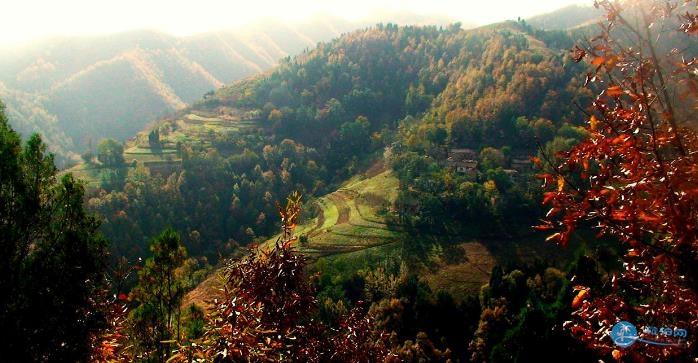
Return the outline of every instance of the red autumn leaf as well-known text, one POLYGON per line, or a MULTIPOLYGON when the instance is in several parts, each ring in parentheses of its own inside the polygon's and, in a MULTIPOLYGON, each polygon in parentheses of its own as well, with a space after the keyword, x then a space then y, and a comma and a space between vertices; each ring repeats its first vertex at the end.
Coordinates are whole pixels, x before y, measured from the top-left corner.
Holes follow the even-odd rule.
POLYGON ((577 308, 581 305, 584 299, 587 295, 589 291, 588 289, 581 289, 574 298, 571 306, 576 309, 577 308))
POLYGON ((645 222, 657 222, 661 220, 660 218, 650 213, 646 213, 642 211, 638 214, 638 220, 645 222))
POLYGON ((606 94, 610 97, 618 97, 622 95, 623 93, 623 91, 620 86, 611 86, 606 90, 606 94))
POLYGON ((627 210, 614 210, 611 214, 611 218, 616 221, 625 221, 630 219, 630 216, 627 210))
POLYGON ((604 58, 606 57, 598 56, 594 58, 591 63, 593 66, 597 67, 605 63, 606 59, 604 58))
POLYGON ((544 225, 537 225, 533 227, 535 229, 539 231, 546 231, 554 229, 554 226, 546 224, 542 224, 544 225))
POLYGON ((546 192, 544 193, 544 197, 542 203, 543 205, 548 204, 556 195, 556 193, 554 192, 546 192))

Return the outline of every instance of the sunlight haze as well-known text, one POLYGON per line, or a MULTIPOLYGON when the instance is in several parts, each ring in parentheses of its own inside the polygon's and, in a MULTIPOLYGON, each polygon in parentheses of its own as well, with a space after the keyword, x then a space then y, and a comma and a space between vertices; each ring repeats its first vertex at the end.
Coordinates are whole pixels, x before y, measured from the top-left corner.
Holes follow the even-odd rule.
POLYGON ((527 1, 505 0, 494 2, 489 1, 449 0, 417 1, 382 0, 327 1, 307 0, 292 2, 280 0, 240 1, 203 0, 194 2, 155 0, 149 1, 127 0, 120 1, 106 0, 73 0, 61 1, 39 0, 27 0, 3 5, 3 20, 0 24, 0 44, 14 44, 45 37, 105 34, 143 28, 159 30, 176 35, 189 35, 213 30, 230 29, 254 22, 271 19, 294 23, 299 23, 319 15, 329 15, 351 20, 383 21, 381 14, 412 13, 424 16, 432 16, 479 25, 520 17, 527 17, 551 11, 572 4, 590 4, 590 1, 570 0, 545 0, 527 1))

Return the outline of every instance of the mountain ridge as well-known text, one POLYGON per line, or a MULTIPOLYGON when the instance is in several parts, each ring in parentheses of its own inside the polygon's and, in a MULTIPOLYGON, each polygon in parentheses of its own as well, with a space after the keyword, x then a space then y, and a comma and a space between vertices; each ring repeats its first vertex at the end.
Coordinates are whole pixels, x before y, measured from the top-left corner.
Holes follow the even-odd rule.
POLYGON ((181 37, 150 30, 136 30, 105 36, 51 38, 13 49, 0 62, 0 98, 5 99, 11 121, 18 131, 25 136, 33 132, 44 133, 51 150, 56 153, 60 168, 79 160, 78 155, 103 138, 125 139, 132 136, 153 120, 175 111, 198 99, 206 92, 273 67, 281 59, 348 31, 367 26, 367 23, 342 21, 337 19, 319 19, 303 27, 289 24, 255 25, 239 31, 223 30, 181 37), (57 123, 62 133, 48 133, 51 123, 57 123), (113 105, 104 105, 107 99, 113 105))

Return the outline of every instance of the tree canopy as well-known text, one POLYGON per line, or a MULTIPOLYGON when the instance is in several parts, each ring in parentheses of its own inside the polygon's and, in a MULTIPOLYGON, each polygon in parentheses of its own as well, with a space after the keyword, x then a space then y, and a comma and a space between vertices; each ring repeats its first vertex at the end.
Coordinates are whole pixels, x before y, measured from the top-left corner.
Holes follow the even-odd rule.
POLYGON ((0 246, 2 250, 0 254, 0 321, 4 337, 0 342, 3 358, 12 361, 81 361, 87 358, 91 350, 89 337, 104 323, 94 299, 103 281, 107 244, 97 231, 99 224, 96 218, 86 212, 83 203, 84 187, 69 174, 58 179, 52 156, 38 135, 32 135, 22 146, 19 135, 11 129, 4 114, 4 108, 0 103, 0 246))

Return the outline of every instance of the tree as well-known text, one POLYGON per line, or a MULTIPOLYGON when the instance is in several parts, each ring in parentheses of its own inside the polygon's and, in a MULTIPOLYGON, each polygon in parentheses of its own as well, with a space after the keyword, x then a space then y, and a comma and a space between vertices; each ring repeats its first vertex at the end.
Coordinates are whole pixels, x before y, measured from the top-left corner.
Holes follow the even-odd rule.
POLYGON ((407 114, 418 115, 418 114, 427 110, 431 103, 433 98, 433 96, 425 94, 425 89, 424 85, 420 85, 417 87, 410 85, 406 95, 405 104, 405 110, 407 114))
POLYGON ((600 353, 618 359, 624 358, 654 361, 698 356, 696 335, 692 334, 674 346, 635 344, 621 351, 608 337, 611 327, 623 319, 639 326, 640 337, 667 343, 673 338, 649 336, 641 327, 652 326, 690 329, 698 324, 698 141, 695 131, 684 126, 691 118, 698 92, 697 61, 678 50, 669 50, 667 55, 660 54, 662 41, 683 35, 685 41, 696 34, 697 15, 688 11, 679 17, 684 24, 675 23, 678 1, 624 2, 599 1, 597 5, 606 11, 608 20, 602 27, 602 33, 583 47, 577 46, 572 53, 576 61, 587 60, 595 70, 587 76, 587 82, 598 90, 586 128, 590 136, 567 152, 560 153, 561 163, 552 163, 554 171, 542 176, 548 186, 543 201, 551 206, 548 217, 538 229, 557 231, 548 238, 565 246, 577 228, 588 226, 596 228, 600 234, 618 242, 623 264, 620 272, 611 276, 606 289, 581 285, 576 287, 577 294, 572 303, 575 319, 571 325, 572 333, 600 353), (675 34, 679 28, 685 34, 675 34))
POLYGON ((160 149, 162 146, 160 139, 160 133, 158 129, 159 128, 153 128, 148 135, 148 139, 149 145, 151 149, 160 149))
POLYGON ((340 161, 339 165, 343 165, 351 156, 356 155, 356 150, 367 150, 370 146, 370 124, 367 118, 359 115, 354 122, 344 122, 339 129, 339 137, 335 144, 336 152, 332 156, 340 161))
POLYGON ((372 319, 365 314, 360 307, 339 318, 339 326, 335 329, 329 329, 314 316, 317 312, 317 304, 313 286, 305 272, 306 258, 292 249, 297 240, 293 233, 300 211, 300 194, 294 193, 283 207, 277 205, 281 216, 283 236, 270 248, 261 247, 239 261, 229 261, 226 274, 227 279, 223 298, 213 301, 204 339, 195 346, 183 347, 173 359, 179 362, 189 361, 194 356, 218 362, 255 361, 320 361, 335 362, 358 361, 382 361, 388 356, 387 345, 387 334, 375 328, 372 319))
POLYGON ((106 167, 121 167, 125 162, 123 156, 123 146, 115 140, 111 139, 105 139, 98 145, 97 156, 98 160, 106 167))
POLYGON ((57 180, 53 158, 39 136, 34 133, 22 147, 19 135, 11 129, 4 114, 4 107, 0 102, 0 277, 0 323, 4 336, 0 343, 3 359, 10 361, 85 361, 90 353, 90 335, 98 329, 101 319, 94 292, 102 285, 107 242, 97 233, 99 224, 96 218, 87 214, 83 207, 84 187, 69 174, 57 180))
POLYGON ((180 320, 181 314, 180 307, 185 291, 183 282, 177 271, 184 263, 187 253, 177 232, 171 229, 167 229, 151 241, 150 250, 153 256, 146 260, 145 265, 139 273, 139 280, 138 284, 131 293, 131 298, 139 304, 130 314, 132 335, 141 347, 141 351, 144 355, 163 361, 168 356, 170 351, 165 341, 180 339, 180 320))
POLYGON ((482 169, 486 171, 490 169, 495 169, 499 167, 503 167, 505 164, 505 157, 503 153, 498 149, 490 147, 484 147, 480 153, 480 157, 482 165, 482 169))
POLYGON ((123 155, 123 145, 112 139, 106 139, 99 143, 97 154, 97 158, 102 164, 104 168, 101 172, 101 183, 102 187, 108 190, 120 189, 123 185, 126 177, 125 162, 123 155))
POLYGON ((82 161, 83 160, 86 164, 90 164, 93 162, 94 156, 91 150, 88 150, 81 154, 82 161))
POLYGON ((268 120, 272 122, 277 122, 281 120, 283 116, 282 112, 277 109, 274 109, 269 113, 268 120))
POLYGON ((552 139, 555 133, 555 127, 551 121, 543 118, 540 118, 531 123, 532 128, 538 141, 542 144, 552 139))

